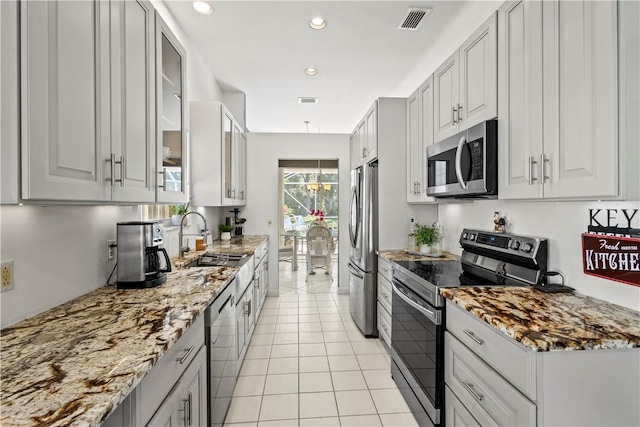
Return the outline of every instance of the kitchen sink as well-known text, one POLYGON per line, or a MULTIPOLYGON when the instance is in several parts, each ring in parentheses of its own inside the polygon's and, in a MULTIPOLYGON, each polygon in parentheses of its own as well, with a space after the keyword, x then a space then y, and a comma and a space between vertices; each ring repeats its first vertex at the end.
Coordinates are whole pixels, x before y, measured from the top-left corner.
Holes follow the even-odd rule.
POLYGON ((238 267, 242 265, 246 262, 247 258, 247 254, 204 254, 197 259, 190 263, 185 266, 188 267, 195 267, 218 266, 225 266, 238 267))

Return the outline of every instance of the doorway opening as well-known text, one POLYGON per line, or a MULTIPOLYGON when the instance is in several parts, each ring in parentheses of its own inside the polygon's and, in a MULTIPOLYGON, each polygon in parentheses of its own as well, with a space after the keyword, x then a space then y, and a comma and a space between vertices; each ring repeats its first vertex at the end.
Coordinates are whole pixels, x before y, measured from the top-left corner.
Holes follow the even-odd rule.
POLYGON ((308 160, 279 160, 279 263, 279 295, 298 294, 338 293, 338 221, 339 203, 338 182, 338 159, 310 159, 308 160))

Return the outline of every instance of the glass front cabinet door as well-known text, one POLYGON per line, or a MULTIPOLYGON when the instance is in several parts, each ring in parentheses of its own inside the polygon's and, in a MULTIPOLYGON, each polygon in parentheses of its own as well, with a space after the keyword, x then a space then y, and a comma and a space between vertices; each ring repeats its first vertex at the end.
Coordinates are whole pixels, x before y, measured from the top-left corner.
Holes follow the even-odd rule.
POLYGON ((156 158, 157 170, 157 202, 185 203, 187 199, 187 184, 185 179, 187 175, 187 141, 185 104, 186 96, 186 51, 177 40, 161 17, 156 12, 157 104, 157 154, 156 158))

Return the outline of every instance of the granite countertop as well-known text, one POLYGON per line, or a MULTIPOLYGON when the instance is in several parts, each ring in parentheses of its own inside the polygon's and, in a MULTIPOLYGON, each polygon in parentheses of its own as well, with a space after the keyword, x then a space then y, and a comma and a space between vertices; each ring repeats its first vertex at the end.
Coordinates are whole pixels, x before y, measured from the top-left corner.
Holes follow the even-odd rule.
POLYGON ((454 303, 518 342, 535 351, 584 350, 632 348, 640 347, 640 312, 577 293, 545 293, 529 287, 463 287, 441 289, 441 294, 454 303))
POLYGON ((459 256, 447 252, 443 252, 444 256, 440 257, 431 257, 424 255, 417 255, 409 253, 404 249, 397 249, 393 250, 377 250, 376 253, 381 257, 389 261, 423 261, 427 260, 436 261, 444 261, 459 260, 459 256))
MULTIPOLYGON (((236 267, 202 267, 182 269, 177 260, 173 260, 174 272, 168 273, 167 283, 151 289, 118 290, 115 285, 108 285, 18 323, 1 331, 0 369, 2 373, 2 382, 0 386, 0 424, 4 426, 69 426, 96 426, 102 423, 204 311, 236 273, 236 267)), ((250 236, 230 242, 230 247, 243 253, 252 253, 267 236, 250 236)), ((215 242, 209 250, 226 247, 215 242)))

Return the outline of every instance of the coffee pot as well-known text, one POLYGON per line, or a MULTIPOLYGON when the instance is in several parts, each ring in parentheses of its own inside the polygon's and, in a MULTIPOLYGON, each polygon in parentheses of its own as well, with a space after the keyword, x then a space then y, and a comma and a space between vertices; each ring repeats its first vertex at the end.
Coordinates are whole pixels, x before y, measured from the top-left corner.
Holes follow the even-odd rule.
POLYGON ((166 272, 171 272, 171 264, 166 250, 160 246, 163 242, 163 227, 161 221, 135 221, 117 223, 117 261, 118 275, 117 286, 121 289, 148 288, 158 286, 166 281, 166 272))

